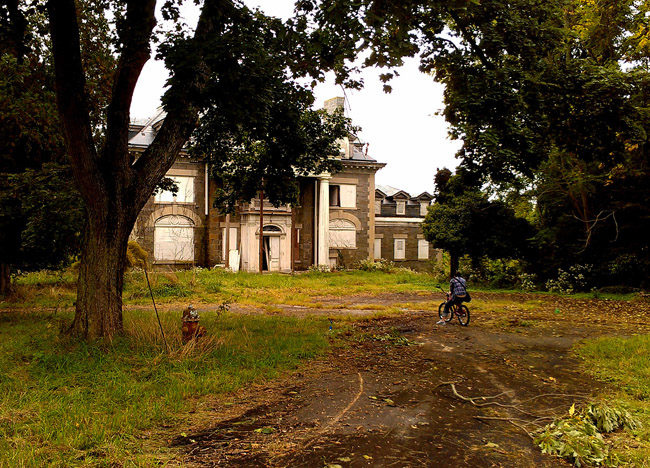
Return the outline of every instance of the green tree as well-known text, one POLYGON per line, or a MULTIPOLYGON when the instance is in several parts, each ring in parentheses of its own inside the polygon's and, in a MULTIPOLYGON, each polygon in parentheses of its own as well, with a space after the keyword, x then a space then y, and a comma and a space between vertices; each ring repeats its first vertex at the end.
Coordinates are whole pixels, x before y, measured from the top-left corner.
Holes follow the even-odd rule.
MULTIPOLYGON (((342 41, 361 36, 372 51, 364 64, 391 67, 399 66, 401 57, 420 54, 422 70, 432 72, 445 86, 445 118, 451 125, 451 136, 464 141, 458 156, 464 168, 480 177, 493 193, 519 191, 533 193, 540 229, 540 246, 554 246, 539 261, 551 260, 555 267, 573 262, 592 262, 605 267, 621 255, 636 256, 646 267, 638 276, 650 273, 650 247, 647 234, 650 202, 646 188, 650 179, 648 145, 650 115, 647 110, 650 79, 648 51, 647 0, 550 0, 416 1, 338 0, 327 2, 301 1, 305 9, 321 7, 318 24, 342 41)), ((388 82, 393 73, 389 71, 384 76, 388 82)))
MULTIPOLYGON (((83 199, 88 218, 82 247, 75 316, 70 332, 86 338, 114 335, 122 330, 122 293, 127 241, 138 214, 198 125, 201 117, 216 109, 212 114, 217 129, 224 122, 238 133, 252 134, 247 115, 260 113, 273 108, 262 101, 267 94, 264 85, 259 92, 260 77, 268 76, 267 70, 282 71, 288 84, 295 78, 309 76, 316 80, 323 78, 323 69, 343 69, 343 56, 338 53, 322 53, 326 50, 342 50, 331 37, 317 35, 306 18, 298 18, 286 23, 250 10, 237 1, 223 0, 207 0, 203 3, 196 28, 193 32, 183 26, 178 8, 181 1, 168 0, 163 3, 162 16, 170 27, 163 36, 156 32, 155 0, 146 0, 99 3, 100 8, 111 9, 101 16, 115 19, 111 38, 103 44, 115 54, 115 66, 109 73, 112 85, 103 117, 99 119, 100 136, 96 133, 90 108, 89 65, 84 63, 80 27, 80 13, 74 0, 49 0, 47 9, 54 62, 58 111, 65 135, 65 145, 77 186, 83 199), (163 101, 167 115, 152 144, 134 162, 128 150, 129 111, 135 86, 144 65, 149 58, 153 41, 158 41, 158 55, 164 60, 171 75, 163 101)), ((288 93, 300 91, 295 83, 282 89, 288 93)))
POLYGON ((528 254, 529 242, 535 232, 526 220, 515 215, 514 210, 501 201, 489 199, 488 195, 465 180, 462 173, 450 176, 449 169, 441 169, 436 175, 437 184, 435 194, 435 202, 429 209, 422 226, 425 237, 436 248, 446 249, 450 253, 451 274, 458 269, 460 256, 469 255, 475 265, 485 256, 492 258, 522 258, 528 254))

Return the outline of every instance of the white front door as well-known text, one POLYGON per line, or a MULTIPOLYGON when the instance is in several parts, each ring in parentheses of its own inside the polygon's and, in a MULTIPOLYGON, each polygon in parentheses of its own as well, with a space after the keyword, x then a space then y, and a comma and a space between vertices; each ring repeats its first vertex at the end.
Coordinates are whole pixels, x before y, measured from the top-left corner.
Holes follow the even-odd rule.
POLYGON ((280 271, 280 236, 269 236, 269 251, 268 255, 269 261, 269 271, 280 271))

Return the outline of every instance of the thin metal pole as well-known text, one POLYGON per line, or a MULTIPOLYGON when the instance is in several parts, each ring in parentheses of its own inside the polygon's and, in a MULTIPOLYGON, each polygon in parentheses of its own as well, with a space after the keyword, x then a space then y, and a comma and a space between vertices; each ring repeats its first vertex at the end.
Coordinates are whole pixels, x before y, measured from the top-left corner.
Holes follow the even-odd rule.
POLYGON ((159 315, 157 309, 154 297, 151 286, 149 280, 147 270, 145 266, 144 270, 147 283, 150 293, 153 305, 157 319, 164 342, 167 354, 169 354, 169 348, 164 332, 159 315))

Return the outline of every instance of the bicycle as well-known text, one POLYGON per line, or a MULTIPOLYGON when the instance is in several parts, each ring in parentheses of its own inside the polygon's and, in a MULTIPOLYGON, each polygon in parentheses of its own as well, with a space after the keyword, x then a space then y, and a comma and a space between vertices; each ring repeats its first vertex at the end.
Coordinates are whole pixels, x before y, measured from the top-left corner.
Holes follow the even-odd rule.
POLYGON ((448 323, 456 316, 461 326, 468 326, 470 321, 470 312, 467 306, 463 304, 453 304, 450 309, 451 309, 449 314, 445 314, 444 310, 446 304, 450 299, 450 295, 447 291, 446 296, 446 301, 440 304, 438 311, 439 318, 447 323, 448 323))

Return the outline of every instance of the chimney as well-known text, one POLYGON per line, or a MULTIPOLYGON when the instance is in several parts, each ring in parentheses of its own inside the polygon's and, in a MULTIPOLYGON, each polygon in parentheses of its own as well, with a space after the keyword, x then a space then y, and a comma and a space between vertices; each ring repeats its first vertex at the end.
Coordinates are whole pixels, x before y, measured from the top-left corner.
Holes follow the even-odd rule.
POLYGON ((335 97, 325 101, 324 108, 328 113, 332 114, 338 109, 344 110, 345 98, 343 97, 335 97))

